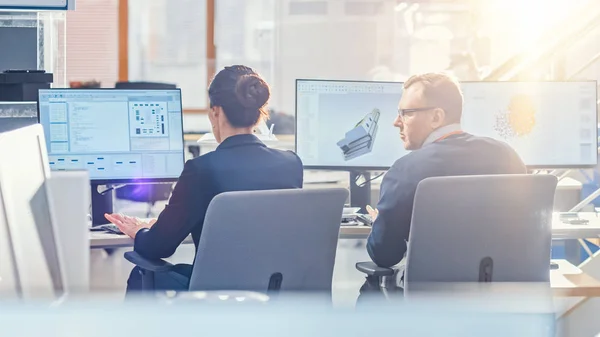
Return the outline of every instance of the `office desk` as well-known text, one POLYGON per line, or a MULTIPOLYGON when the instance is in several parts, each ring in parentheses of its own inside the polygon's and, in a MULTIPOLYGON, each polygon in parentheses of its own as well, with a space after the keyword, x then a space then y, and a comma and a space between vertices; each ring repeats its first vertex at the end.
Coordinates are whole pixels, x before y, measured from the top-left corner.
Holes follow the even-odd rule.
MULTIPOLYGON (((591 221, 586 225, 575 225, 565 224, 560 221, 558 217, 558 213, 553 214, 553 222, 552 235, 553 239, 581 239, 596 238, 600 237, 600 217, 595 213, 587 212, 589 213, 580 213, 580 217, 591 221)), ((133 247, 133 240, 124 235, 120 235, 102 232, 91 232, 90 245, 91 249, 110 248, 129 247, 133 247)), ((365 239, 370 235, 371 227, 359 225, 360 226, 341 226, 339 239, 365 239)), ((184 242, 184 244, 193 243, 190 236, 184 242)))
POLYGON ((583 212, 579 213, 579 217, 590 221, 589 223, 584 225, 574 225, 562 223, 559 219, 558 213, 553 214, 553 222, 552 235, 553 239, 581 239, 596 238, 600 237, 600 218, 596 212, 583 212))
MULTIPOLYGON (((579 217, 589 220, 588 225, 575 225, 565 224, 560 221, 557 212, 553 216, 553 222, 552 235, 553 239, 587 239, 600 237, 600 217, 596 213, 588 212, 582 212, 579 217)), ((123 235, 114 234, 102 232, 91 232, 90 241, 90 245, 91 249, 104 248, 133 247, 133 240, 123 235)), ((372 228, 368 226, 347 226, 343 225, 340 229, 340 239, 366 239, 369 235, 372 228)), ((193 242, 189 236, 184 242, 185 244, 193 242)))
POLYGON ((582 270, 565 260, 552 260, 559 265, 559 269, 551 271, 550 275, 551 285, 554 296, 559 297, 600 297, 600 281, 599 281, 585 273, 582 270))
MULTIPOLYGON (((133 247, 133 239, 127 237, 129 236, 97 231, 99 232, 90 232, 90 249, 107 249, 129 247, 133 247)), ((370 227, 364 226, 341 226, 339 239, 363 239, 369 236, 370 231, 370 227)), ((184 240, 183 244, 189 244, 194 243, 190 235, 184 240)))
MULTIPOLYGON (((128 247, 133 247, 133 239, 129 238, 128 236, 104 232, 90 232, 90 249, 108 249, 128 247)), ((192 237, 188 236, 183 242, 183 244, 189 244, 193 243, 192 237)))
MULTIPOLYGON (((559 218, 559 213, 553 213, 552 236, 553 239, 583 239, 600 238, 600 216, 593 212, 583 212, 579 214, 580 218, 589 220, 589 223, 585 225, 574 225, 562 223, 559 218)), ((342 226, 340 238, 353 239, 365 239, 370 233, 372 227, 365 226, 342 226)))

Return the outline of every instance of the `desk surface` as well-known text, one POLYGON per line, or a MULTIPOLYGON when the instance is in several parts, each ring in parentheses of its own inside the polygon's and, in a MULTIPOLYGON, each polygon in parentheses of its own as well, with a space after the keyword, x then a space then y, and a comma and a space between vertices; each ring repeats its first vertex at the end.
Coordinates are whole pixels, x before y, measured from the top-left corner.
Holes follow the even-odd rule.
MULTIPOLYGON (((128 236, 98 231, 90 232, 90 248, 95 249, 118 248, 129 247, 133 247, 133 239, 129 238, 128 236)), ((340 233, 340 239, 363 239, 369 236, 370 227, 366 226, 341 226, 340 233)), ((189 244, 194 243, 190 235, 184 240, 183 244, 189 244)))
POLYGON ((553 213, 553 222, 552 235, 553 239, 581 239, 596 238, 600 237, 600 216, 594 212, 583 212, 578 214, 580 218, 588 220, 590 223, 583 225, 564 224, 559 218, 559 213, 553 213))
POLYGON ((556 270, 552 270, 550 274, 551 285, 554 295, 558 297, 600 297, 600 281, 586 274, 577 267, 565 260, 554 260, 560 267, 556 270))
MULTIPOLYGON (((575 225, 563 223, 559 218, 559 213, 554 213, 553 218, 552 235, 553 239, 590 239, 600 237, 600 215, 593 212, 584 212, 579 214, 580 218, 586 219, 590 222, 585 225, 575 225)), ((340 238, 351 239, 355 239, 366 238, 370 233, 372 227, 364 226, 342 226, 340 238)))
MULTIPOLYGON (((562 223, 558 217, 558 213, 554 213, 552 236, 555 239, 587 239, 600 237, 600 217, 595 213, 588 212, 586 213, 580 213, 580 217, 591 221, 586 225, 574 225, 562 223)), ((91 232, 90 243, 91 248, 108 248, 133 247, 133 240, 126 236, 101 232, 91 232)), ((340 239, 363 239, 367 238, 372 228, 368 226, 341 226, 340 231, 340 239)), ((188 237, 183 243, 192 243, 191 237, 188 237)))

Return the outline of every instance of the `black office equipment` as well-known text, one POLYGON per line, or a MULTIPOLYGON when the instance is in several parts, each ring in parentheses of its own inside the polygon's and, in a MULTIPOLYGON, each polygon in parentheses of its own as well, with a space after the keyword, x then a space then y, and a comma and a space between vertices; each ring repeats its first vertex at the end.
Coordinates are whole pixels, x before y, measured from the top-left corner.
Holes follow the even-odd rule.
POLYGON ((38 89, 49 89, 53 80, 53 74, 41 70, 33 69, 31 70, 6 70, 2 73, 0 73, 0 101, 38 101, 38 89))

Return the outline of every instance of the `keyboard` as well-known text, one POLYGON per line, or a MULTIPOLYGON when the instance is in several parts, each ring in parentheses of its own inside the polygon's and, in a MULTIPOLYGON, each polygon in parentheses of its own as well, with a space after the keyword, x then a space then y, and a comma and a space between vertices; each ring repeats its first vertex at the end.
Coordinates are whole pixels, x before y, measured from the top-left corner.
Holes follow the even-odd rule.
MULTIPOLYGON (((115 234, 123 234, 117 226, 111 223, 107 223, 109 224, 104 224, 96 226, 93 227, 93 230, 97 230, 104 231, 115 234)), ((150 222, 153 218, 140 218, 141 221, 146 222, 150 222)))
POLYGON ((110 233, 117 234, 123 234, 119 228, 115 225, 111 223, 109 224, 100 225, 96 227, 94 227, 103 230, 110 233))

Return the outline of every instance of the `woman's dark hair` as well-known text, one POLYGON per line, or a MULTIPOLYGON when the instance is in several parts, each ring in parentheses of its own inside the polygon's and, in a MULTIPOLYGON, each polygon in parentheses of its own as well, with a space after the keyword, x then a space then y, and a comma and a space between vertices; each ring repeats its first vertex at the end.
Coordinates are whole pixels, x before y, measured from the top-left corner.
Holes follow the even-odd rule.
POLYGON ((248 67, 239 65, 226 67, 217 74, 212 81, 209 88, 210 107, 220 106, 223 110, 228 120, 233 127, 246 127, 255 126, 261 117, 266 119, 269 115, 266 106, 270 96, 270 89, 268 85, 255 71, 248 67))

